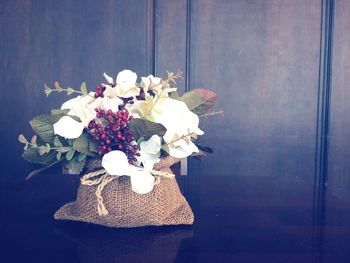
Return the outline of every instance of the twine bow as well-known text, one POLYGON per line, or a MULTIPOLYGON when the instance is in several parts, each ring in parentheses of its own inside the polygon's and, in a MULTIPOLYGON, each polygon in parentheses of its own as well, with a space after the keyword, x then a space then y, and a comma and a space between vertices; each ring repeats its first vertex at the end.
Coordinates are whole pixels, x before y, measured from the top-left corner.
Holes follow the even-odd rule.
MULTIPOLYGON (((104 216, 108 214, 109 213, 105 206, 103 202, 103 199, 102 192, 105 186, 112 181, 118 178, 119 176, 109 175, 105 169, 101 169, 84 175, 80 180, 82 185, 92 186, 94 185, 98 185, 96 190, 95 193, 97 200, 97 209, 98 213, 100 216, 104 216)), ((171 178, 175 176, 171 171, 169 168, 170 172, 166 171, 163 171, 153 170, 149 172, 153 175, 154 175, 155 179, 154 185, 158 185, 160 182, 160 177, 171 178)))

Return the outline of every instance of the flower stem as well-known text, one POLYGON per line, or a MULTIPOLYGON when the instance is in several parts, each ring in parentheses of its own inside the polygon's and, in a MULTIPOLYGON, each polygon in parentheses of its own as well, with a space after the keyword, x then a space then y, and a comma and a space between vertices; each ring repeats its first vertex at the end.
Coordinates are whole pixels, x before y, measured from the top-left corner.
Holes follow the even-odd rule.
POLYGON ((212 116, 219 115, 223 115, 224 113, 224 111, 222 110, 220 111, 212 112, 204 114, 199 116, 199 118, 212 116))

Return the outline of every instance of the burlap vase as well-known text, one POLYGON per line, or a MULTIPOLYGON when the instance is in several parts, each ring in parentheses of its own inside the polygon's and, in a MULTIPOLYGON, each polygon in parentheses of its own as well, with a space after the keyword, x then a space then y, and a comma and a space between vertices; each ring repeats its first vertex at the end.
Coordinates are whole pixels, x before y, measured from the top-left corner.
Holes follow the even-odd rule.
MULTIPOLYGON (((194 218, 192 210, 184 197, 181 193, 177 183, 175 177, 163 177, 159 178, 157 183, 152 191, 146 194, 138 194, 132 191, 131 187, 130 178, 126 176, 121 176, 109 182, 105 185, 101 193, 104 206, 108 212, 103 216, 98 210, 98 199, 96 196, 96 192, 98 185, 79 185, 76 201, 67 204, 62 207, 54 214, 54 218, 60 220, 69 220, 86 222, 111 227, 131 227, 150 226, 173 225, 186 225, 193 224, 194 218)), ((166 168, 165 166, 169 165, 170 160, 165 160, 155 166, 160 170, 166 168)))

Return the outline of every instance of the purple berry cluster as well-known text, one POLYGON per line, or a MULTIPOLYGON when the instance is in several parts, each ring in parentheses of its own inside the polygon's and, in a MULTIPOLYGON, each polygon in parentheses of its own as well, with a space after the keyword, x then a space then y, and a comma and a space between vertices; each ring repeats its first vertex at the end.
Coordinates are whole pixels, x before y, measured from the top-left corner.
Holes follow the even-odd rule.
POLYGON ((114 113, 112 110, 107 110, 95 109, 96 113, 96 119, 89 122, 88 128, 90 133, 96 141, 100 143, 98 153, 101 156, 113 150, 118 150, 123 151, 126 155, 130 164, 137 161, 136 156, 140 156, 137 145, 135 142, 135 138, 130 129, 128 125, 129 120, 133 118, 132 117, 127 110, 124 108, 114 113))

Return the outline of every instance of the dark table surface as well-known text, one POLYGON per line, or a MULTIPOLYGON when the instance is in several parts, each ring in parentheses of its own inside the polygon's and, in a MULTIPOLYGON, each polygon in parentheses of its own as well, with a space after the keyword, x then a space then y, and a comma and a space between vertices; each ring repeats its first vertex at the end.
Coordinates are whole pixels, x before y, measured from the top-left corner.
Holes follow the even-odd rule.
POLYGON ((327 193, 324 203, 315 197, 314 189, 297 178, 210 176, 212 177, 191 176, 186 180, 182 177, 178 177, 178 181, 195 214, 195 222, 193 226, 148 227, 131 229, 113 229, 84 223, 55 221, 52 214, 63 204, 74 199, 79 180, 77 176, 56 174, 52 173, 41 175, 29 182, 20 181, 12 185, 2 185, 1 196, 1 247, 0 262, 140 262, 350 262, 350 205, 327 193))

